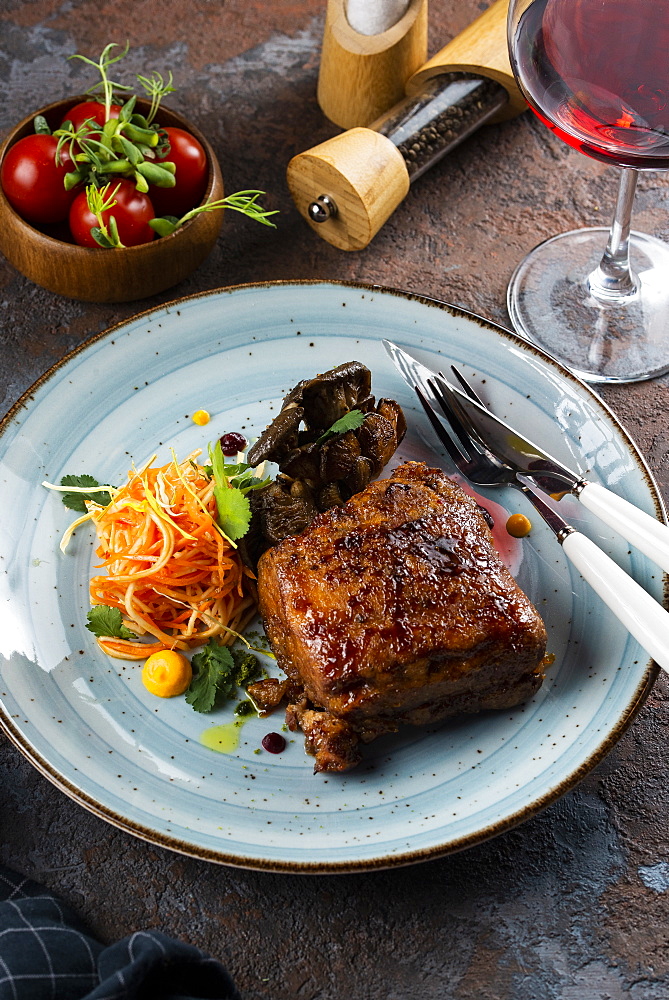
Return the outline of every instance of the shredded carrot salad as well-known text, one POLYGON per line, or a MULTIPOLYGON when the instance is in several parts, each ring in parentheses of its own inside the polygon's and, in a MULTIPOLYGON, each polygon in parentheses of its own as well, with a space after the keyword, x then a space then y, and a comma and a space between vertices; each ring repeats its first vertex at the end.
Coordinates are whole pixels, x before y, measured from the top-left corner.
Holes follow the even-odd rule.
POLYGON ((114 657, 136 661, 162 649, 187 649, 205 643, 211 636, 221 636, 222 643, 232 642, 254 614, 256 606, 255 577, 243 564, 235 546, 217 526, 214 483, 195 462, 198 451, 182 462, 130 471, 127 485, 112 491, 111 503, 103 507, 91 502, 87 506, 99 539, 97 554, 106 573, 93 576, 90 583, 91 604, 119 608, 125 626, 139 636, 154 636, 154 642, 101 636, 97 639, 102 650, 114 657))

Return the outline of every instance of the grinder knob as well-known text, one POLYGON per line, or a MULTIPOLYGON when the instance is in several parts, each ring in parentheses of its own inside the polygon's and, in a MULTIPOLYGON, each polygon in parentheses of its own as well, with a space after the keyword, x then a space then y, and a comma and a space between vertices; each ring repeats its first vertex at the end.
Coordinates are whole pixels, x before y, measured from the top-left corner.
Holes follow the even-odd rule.
POLYGON ((403 157, 395 145, 382 134, 367 128, 355 128, 330 139, 293 158, 287 167, 287 183, 297 208, 312 228, 337 248, 352 251, 365 247, 408 193, 410 182, 409 173, 403 157))

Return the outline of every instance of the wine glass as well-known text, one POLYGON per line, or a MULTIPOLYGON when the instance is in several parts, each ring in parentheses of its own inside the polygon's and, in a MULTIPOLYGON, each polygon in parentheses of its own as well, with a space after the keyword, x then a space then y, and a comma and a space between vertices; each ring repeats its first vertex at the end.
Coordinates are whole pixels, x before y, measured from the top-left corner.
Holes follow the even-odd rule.
POLYGON ((564 142, 597 160, 622 167, 616 207, 611 228, 587 228, 564 233, 539 244, 516 268, 508 288, 508 308, 514 327, 524 337, 542 347, 576 373, 590 382, 633 382, 669 372, 669 246, 657 238, 630 230, 631 214, 639 170, 669 169, 669 0, 510 0, 508 22, 509 51, 514 74, 533 112, 564 142))

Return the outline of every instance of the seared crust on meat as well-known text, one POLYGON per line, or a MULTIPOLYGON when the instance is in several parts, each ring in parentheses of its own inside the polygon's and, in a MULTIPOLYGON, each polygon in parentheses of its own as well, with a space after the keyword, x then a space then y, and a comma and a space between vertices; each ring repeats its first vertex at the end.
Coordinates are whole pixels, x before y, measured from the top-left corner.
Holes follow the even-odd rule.
MULTIPOLYGON (((307 740, 319 769, 341 770, 355 762, 350 739, 367 741, 404 723, 424 724, 461 712, 510 707, 527 699, 540 687, 547 634, 538 613, 516 583, 496 551, 488 524, 478 505, 442 472, 419 463, 404 463, 386 480, 376 481, 346 503, 318 516, 302 534, 287 538, 262 556, 258 569, 259 602, 265 628, 280 667, 304 689, 306 701, 290 717, 319 735, 307 740), (325 748, 326 721, 306 714, 314 709, 346 724, 346 749, 339 767, 325 748)), ((343 738, 342 726, 336 726, 340 744, 343 738)))

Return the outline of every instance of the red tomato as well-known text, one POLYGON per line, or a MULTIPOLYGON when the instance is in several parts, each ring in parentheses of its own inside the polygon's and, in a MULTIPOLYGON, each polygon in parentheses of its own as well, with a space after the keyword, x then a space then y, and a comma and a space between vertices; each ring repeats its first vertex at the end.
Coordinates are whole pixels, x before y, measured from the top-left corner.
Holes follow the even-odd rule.
MULTIPOLYGON (((115 218, 121 243, 127 247, 148 243, 154 239, 155 233, 147 223, 157 214, 148 195, 138 192, 133 181, 123 178, 117 181, 112 181, 108 193, 108 197, 114 193, 116 204, 102 213, 103 220, 108 226, 111 215, 115 218)), ((90 233, 91 228, 99 226, 95 215, 89 211, 85 190, 76 197, 72 204, 69 215, 70 232, 78 245, 89 247, 99 247, 90 233)))
POLYGON ((163 158, 157 158, 155 162, 170 161, 174 163, 176 168, 175 177, 176 185, 170 189, 150 185, 150 195, 158 216, 171 215, 179 218, 191 209, 199 205, 204 197, 208 176, 208 165, 205 150, 196 138, 184 130, 174 127, 167 127, 162 130, 167 134, 171 149, 163 158))
POLYGON ((69 208, 77 194, 77 190, 66 191, 64 185, 64 175, 76 168, 66 149, 60 148, 60 165, 56 164, 57 139, 49 135, 35 134, 24 137, 10 147, 4 157, 0 174, 0 183, 9 203, 27 222, 40 224, 55 223, 67 218, 69 208))
MULTIPOLYGON (((67 120, 71 122, 75 131, 79 130, 85 121, 92 119, 97 127, 101 129, 105 123, 105 105, 97 101, 86 101, 76 105, 63 117, 63 122, 67 120)), ((118 119, 121 109, 121 105, 112 104, 110 108, 110 119, 118 119)))

